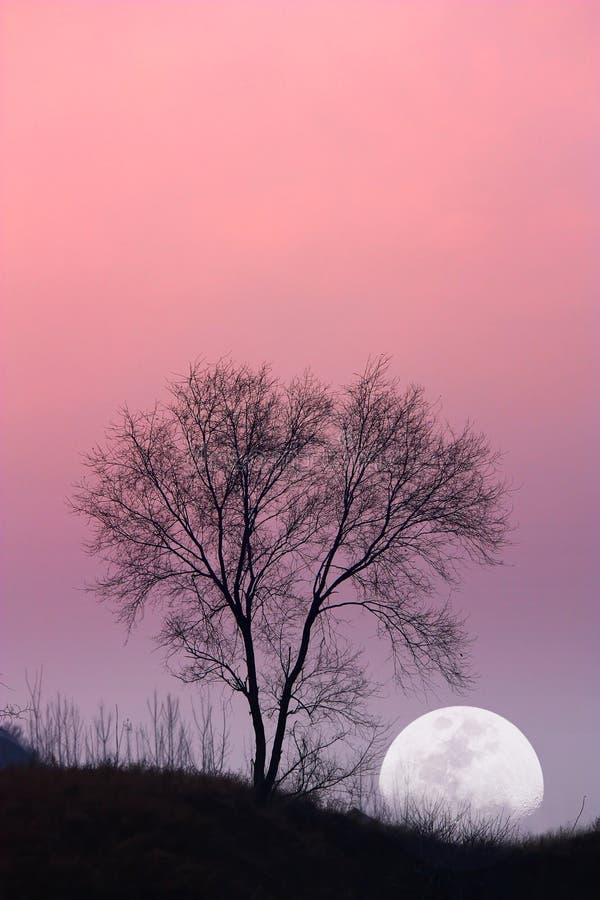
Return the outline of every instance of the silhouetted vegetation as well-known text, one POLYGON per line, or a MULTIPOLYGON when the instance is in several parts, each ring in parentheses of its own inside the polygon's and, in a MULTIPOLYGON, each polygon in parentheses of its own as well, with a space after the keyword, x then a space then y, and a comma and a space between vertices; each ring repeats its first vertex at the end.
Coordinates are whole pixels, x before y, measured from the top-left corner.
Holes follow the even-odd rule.
POLYGON ((266 805, 258 803, 249 778, 224 773, 229 747, 224 721, 206 703, 188 722, 173 697, 150 699, 146 722, 134 723, 103 706, 88 723, 73 702, 59 695, 42 705, 40 675, 30 687, 29 711, 7 728, 34 754, 35 764, 0 770, 0 798, 4 830, 0 861, 2 897, 119 898, 154 897, 274 900, 301 898, 503 898, 592 898, 600 848, 600 819, 595 829, 574 829, 522 840, 509 821, 448 815, 440 806, 424 810, 410 804, 394 821, 370 781, 360 780, 356 790, 301 798, 277 790, 266 805))
POLYGON ((388 373, 388 361, 381 357, 336 392, 308 373, 285 384, 263 366, 257 370, 225 361, 191 367, 187 376, 169 384, 170 401, 138 414, 125 409, 108 431, 104 446, 96 447, 85 457, 87 474, 74 493, 71 506, 93 526, 88 551, 108 565, 94 587, 130 629, 150 603, 162 611, 161 643, 179 663, 179 677, 190 683, 220 682, 247 704, 253 739, 252 778, 257 795, 264 798, 279 788, 299 794, 328 790, 369 770, 381 742, 383 727, 367 706, 376 690, 346 619, 353 615, 370 621, 388 645, 398 685, 439 677, 459 689, 469 683, 463 623, 446 604, 429 601, 442 584, 456 583, 462 561, 496 564, 507 533, 506 485, 497 475, 498 456, 469 424, 458 433, 441 421, 419 386, 403 389, 388 373))
POLYGON ((384 900, 388 898, 455 898, 480 900, 513 898, 583 900, 597 896, 600 846, 600 830, 553 834, 519 842, 493 845, 492 836, 454 847, 430 828, 390 825, 359 813, 322 808, 312 801, 275 794, 267 805, 258 805, 250 785, 231 776, 213 776, 139 767, 119 768, 112 766, 75 769, 39 766, 0 770, 0 798, 4 833, 0 848, 0 882, 3 896, 29 900, 52 897, 64 900, 87 898, 210 898, 214 900, 285 900, 331 898, 338 900, 384 900))
POLYGON ((91 721, 86 721, 75 701, 59 693, 50 700, 42 701, 42 675, 40 671, 32 683, 28 680, 29 704, 12 722, 11 731, 40 763, 66 767, 129 766, 204 773, 213 775, 224 773, 229 750, 229 733, 225 705, 216 713, 212 703, 202 698, 199 703, 190 702, 190 716, 184 716, 179 699, 169 694, 160 699, 156 691, 146 705, 146 721, 134 721, 121 713, 118 704, 108 706, 102 703, 91 721))

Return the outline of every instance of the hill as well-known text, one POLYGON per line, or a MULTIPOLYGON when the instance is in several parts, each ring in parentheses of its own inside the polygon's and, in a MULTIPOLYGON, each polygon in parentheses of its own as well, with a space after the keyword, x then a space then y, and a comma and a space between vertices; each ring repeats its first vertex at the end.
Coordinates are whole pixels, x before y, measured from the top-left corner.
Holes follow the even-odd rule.
POLYGON ((452 857, 441 847, 411 831, 357 815, 323 809, 312 804, 279 796, 265 807, 257 806, 247 785, 233 778, 136 769, 99 768, 79 769, 33 766, 0 770, 0 798, 3 836, 0 846, 0 883, 2 895, 17 900, 89 898, 200 898, 208 900, 385 900, 389 898, 452 898, 486 900, 509 898, 582 900, 598 896, 600 868, 600 830, 548 836, 498 849, 495 853, 473 849, 452 857))

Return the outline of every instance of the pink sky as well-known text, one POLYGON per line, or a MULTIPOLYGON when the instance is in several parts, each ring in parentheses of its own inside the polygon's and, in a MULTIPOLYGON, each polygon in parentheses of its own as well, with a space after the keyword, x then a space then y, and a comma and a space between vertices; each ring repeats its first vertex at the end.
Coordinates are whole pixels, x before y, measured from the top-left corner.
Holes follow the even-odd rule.
MULTIPOLYGON (((468 572, 457 603, 469 612, 480 683, 463 702, 492 709, 514 721, 536 746, 547 780, 542 826, 573 819, 586 792, 590 816, 600 815, 598 663, 599 616, 592 565, 598 492, 597 364, 600 210, 600 61, 600 6, 595 0, 343 2, 99 2, 5 0, 0 11, 1 206, 3 542, 1 679, 22 693, 25 671, 44 665, 48 689, 60 688, 91 709, 101 697, 135 707, 157 686, 177 688, 162 671, 146 627, 126 646, 108 611, 79 590, 95 568, 82 552, 83 526, 66 513, 65 498, 81 471, 79 454, 95 442, 120 403, 147 407, 162 393, 164 380, 199 356, 271 363, 285 377, 307 366, 337 384, 362 367, 369 354, 391 353, 396 375, 423 384, 457 426, 469 416, 506 455, 505 472, 521 486, 514 499, 515 542, 504 569, 468 572)), ((392 694, 388 710, 404 724, 429 708, 459 700, 444 690, 423 702, 392 694)))

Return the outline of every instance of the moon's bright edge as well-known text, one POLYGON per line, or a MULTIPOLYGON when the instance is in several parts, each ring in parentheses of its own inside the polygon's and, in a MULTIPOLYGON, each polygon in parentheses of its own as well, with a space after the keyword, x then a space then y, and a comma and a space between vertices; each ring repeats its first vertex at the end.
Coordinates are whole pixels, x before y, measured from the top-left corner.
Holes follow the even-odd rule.
POLYGON ((543 800, 544 788, 542 768, 534 749, 523 733, 512 723, 498 714, 477 707, 453 706, 432 711, 413 721, 395 739, 387 751, 380 771, 379 786, 386 801, 394 811, 400 812, 408 806, 414 805, 425 810, 441 807, 451 812, 468 809, 475 815, 486 817, 508 814, 513 820, 531 814, 543 800))

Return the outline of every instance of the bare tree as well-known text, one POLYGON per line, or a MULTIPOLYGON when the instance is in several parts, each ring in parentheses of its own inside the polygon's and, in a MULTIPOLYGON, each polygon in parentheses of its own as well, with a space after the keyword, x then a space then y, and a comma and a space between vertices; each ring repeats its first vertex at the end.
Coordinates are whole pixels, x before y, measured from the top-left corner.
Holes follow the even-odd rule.
POLYGON ((147 603, 156 603, 162 612, 161 641, 171 654, 184 655, 178 675, 189 682, 223 681, 246 700, 253 727, 253 784, 263 799, 288 775, 304 788, 340 778, 340 768, 323 761, 331 744, 375 727, 365 708, 372 689, 360 653, 353 649, 343 617, 357 613, 371 618, 388 643, 400 686, 438 674, 455 688, 468 683, 463 624, 446 605, 428 601, 440 582, 456 582, 461 560, 494 563, 507 532, 506 485, 497 478, 497 456, 469 425, 458 434, 442 423, 418 386, 401 391, 382 357, 340 391, 330 390, 309 373, 284 385, 265 365, 257 370, 223 361, 214 366, 197 365, 169 387, 169 401, 144 414, 125 409, 104 443, 85 458, 90 475, 78 483, 71 505, 95 526, 88 550, 108 563, 106 573, 92 588, 114 603, 119 618, 131 629, 147 603))

